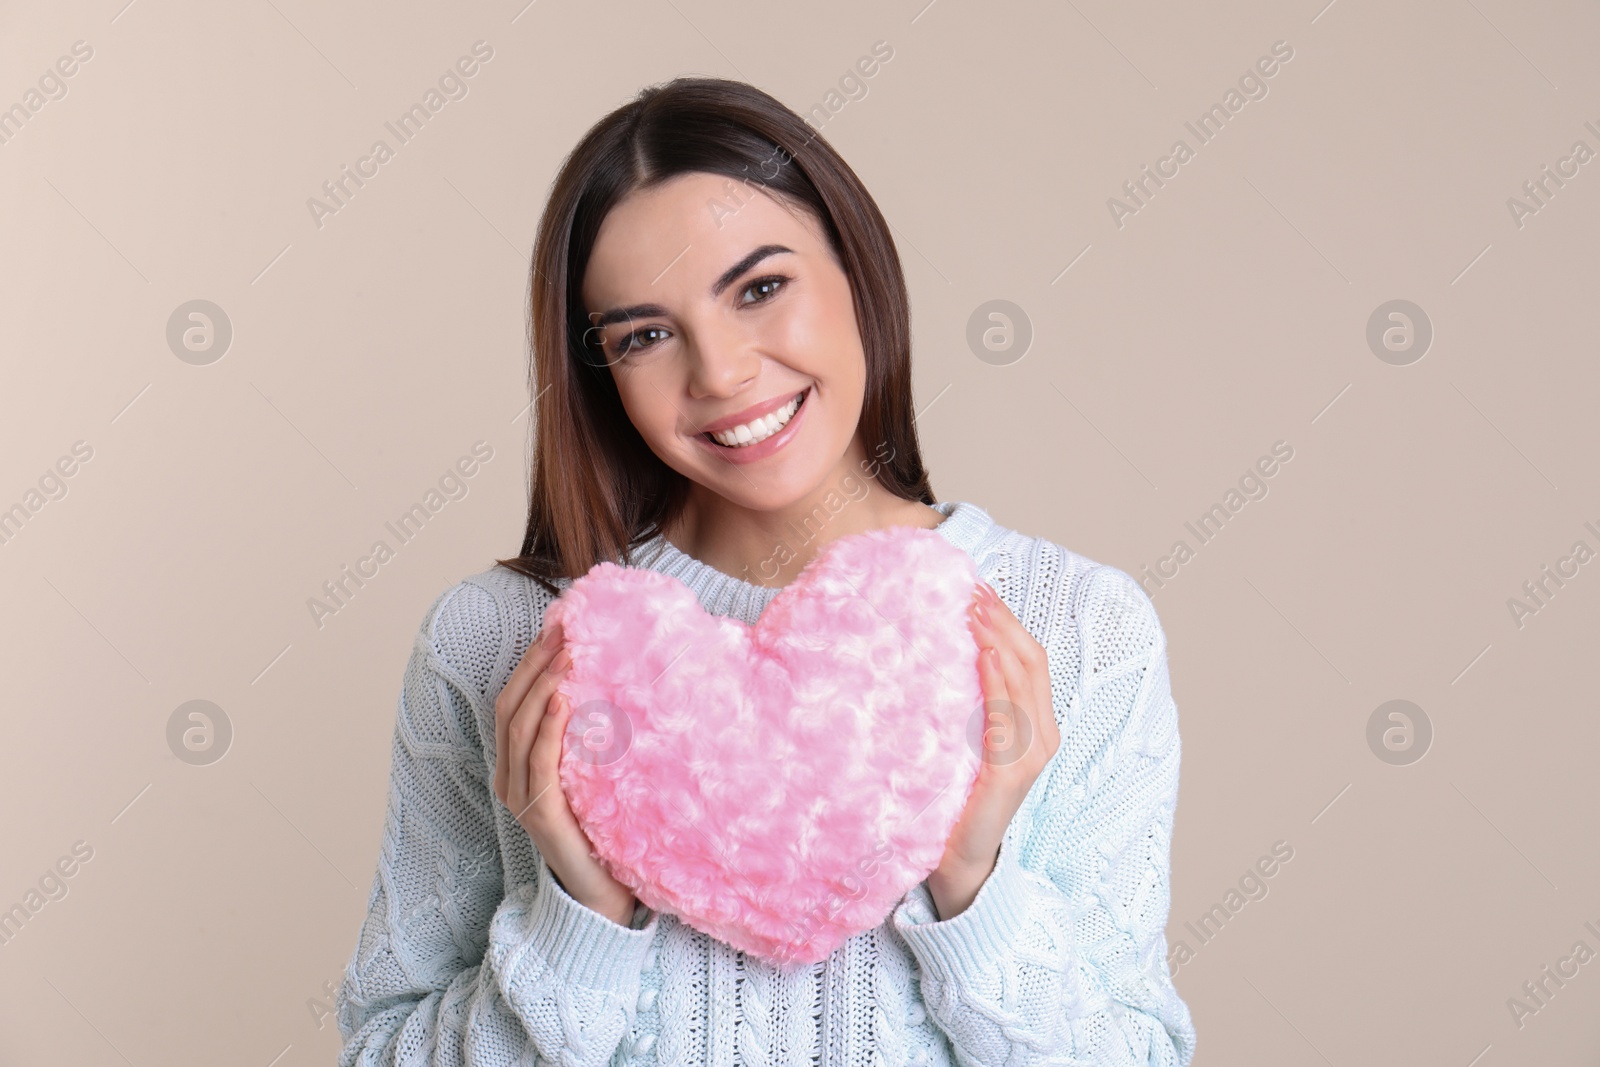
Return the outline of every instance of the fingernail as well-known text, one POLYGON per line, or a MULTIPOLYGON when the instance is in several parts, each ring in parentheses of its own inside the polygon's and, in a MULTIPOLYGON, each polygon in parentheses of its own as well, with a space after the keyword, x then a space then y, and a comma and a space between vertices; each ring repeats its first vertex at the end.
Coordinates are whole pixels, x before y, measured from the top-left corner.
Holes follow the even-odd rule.
POLYGON ((987 606, 983 602, 979 602, 973 605, 973 613, 980 621, 986 625, 990 622, 987 606))
POLYGON ((564 648, 554 659, 551 665, 554 670, 563 670, 571 663, 571 657, 569 651, 564 648))

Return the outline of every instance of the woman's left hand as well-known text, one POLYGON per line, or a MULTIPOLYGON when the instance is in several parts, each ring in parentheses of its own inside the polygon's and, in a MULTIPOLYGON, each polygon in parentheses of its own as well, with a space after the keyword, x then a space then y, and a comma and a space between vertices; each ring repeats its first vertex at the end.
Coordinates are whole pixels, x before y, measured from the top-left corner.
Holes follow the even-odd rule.
POLYGON ((979 646, 978 665, 984 704, 983 757, 974 786, 948 840, 939 865, 926 881, 941 920, 964 912, 994 868, 1005 831, 1033 785, 1060 745, 1060 731, 1055 717, 1047 653, 985 581, 978 580, 968 622, 979 646))

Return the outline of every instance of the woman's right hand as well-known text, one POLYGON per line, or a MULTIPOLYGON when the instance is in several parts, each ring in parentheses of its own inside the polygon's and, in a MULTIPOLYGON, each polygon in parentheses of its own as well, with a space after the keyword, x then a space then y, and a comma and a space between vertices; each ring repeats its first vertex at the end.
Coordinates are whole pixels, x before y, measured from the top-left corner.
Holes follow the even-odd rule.
POLYGON ((632 892, 611 876, 594 856, 592 845, 571 811, 558 777, 563 739, 571 712, 570 701, 556 690, 570 666, 570 654, 563 648, 560 622, 536 636, 495 702, 497 748, 494 791, 522 825, 560 884, 573 899, 625 926, 630 924, 636 902, 632 892))

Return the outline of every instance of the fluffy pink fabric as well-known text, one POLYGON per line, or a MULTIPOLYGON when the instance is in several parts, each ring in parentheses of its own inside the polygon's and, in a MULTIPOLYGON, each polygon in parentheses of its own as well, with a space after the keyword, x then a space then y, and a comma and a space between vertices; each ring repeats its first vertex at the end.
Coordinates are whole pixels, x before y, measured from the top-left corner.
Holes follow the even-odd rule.
POLYGON ((977 775, 981 755, 982 693, 967 613, 977 575, 971 557, 932 530, 900 525, 836 538, 771 600, 755 626, 706 613, 682 581, 658 571, 601 562, 547 608, 546 624, 561 620, 573 664, 560 687, 574 706, 559 771, 562 787, 600 862, 645 904, 748 953, 778 964, 818 962, 851 935, 879 925, 904 895, 936 867, 977 775))

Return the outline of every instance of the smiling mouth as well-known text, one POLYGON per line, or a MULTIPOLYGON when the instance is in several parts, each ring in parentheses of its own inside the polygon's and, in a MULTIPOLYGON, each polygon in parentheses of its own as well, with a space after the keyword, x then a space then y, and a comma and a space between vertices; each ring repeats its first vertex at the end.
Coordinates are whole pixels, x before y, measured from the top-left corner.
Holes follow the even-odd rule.
POLYGON ((794 416, 809 396, 811 390, 809 386, 785 406, 763 417, 729 430, 702 434, 705 439, 721 447, 732 449, 748 447, 768 438, 781 431, 794 416))

